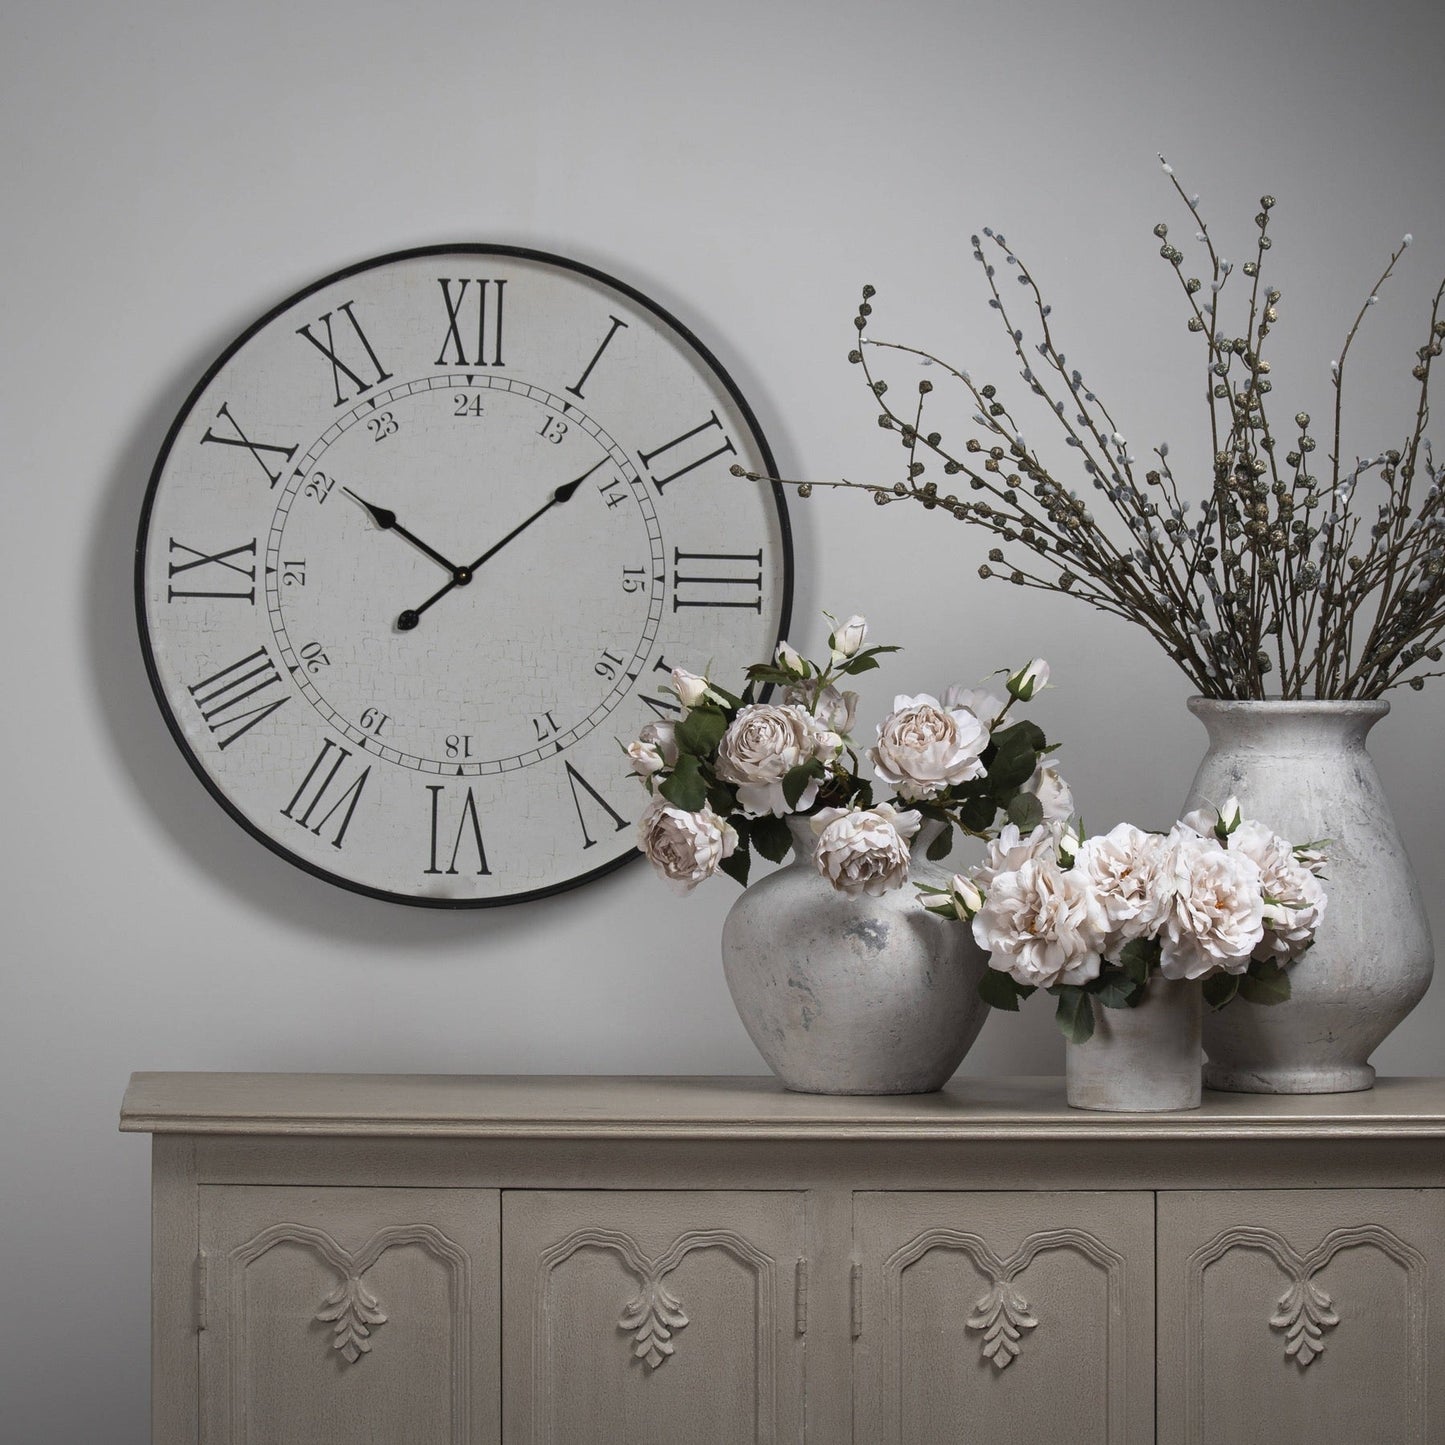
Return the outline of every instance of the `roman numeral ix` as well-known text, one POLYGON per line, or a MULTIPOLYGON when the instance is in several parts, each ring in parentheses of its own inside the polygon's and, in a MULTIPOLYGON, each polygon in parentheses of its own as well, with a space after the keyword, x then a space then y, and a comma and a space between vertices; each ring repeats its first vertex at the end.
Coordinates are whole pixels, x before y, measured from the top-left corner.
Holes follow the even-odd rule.
POLYGON ((205 572, 198 577, 186 577, 188 586, 179 588, 168 585, 167 602, 173 602, 179 598, 222 598, 243 599, 255 605, 255 560, 257 544, 256 539, 212 554, 179 542, 173 536, 169 541, 168 578, 172 584, 175 578, 201 568, 220 569, 205 572), (237 576, 251 585, 245 590, 238 590, 236 584, 237 576))

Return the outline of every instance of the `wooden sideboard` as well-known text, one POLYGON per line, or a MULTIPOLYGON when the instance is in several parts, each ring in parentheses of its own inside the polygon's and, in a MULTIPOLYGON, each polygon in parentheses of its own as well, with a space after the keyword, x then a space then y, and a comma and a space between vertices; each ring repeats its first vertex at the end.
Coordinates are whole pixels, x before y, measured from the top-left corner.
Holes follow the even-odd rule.
POLYGON ((1059 1079, 960 1080, 936 1095, 857 1099, 787 1094, 769 1079, 386 1076, 137 1073, 127 1091, 120 1127, 153 1134, 153 1412, 155 1445, 731 1445, 740 1441, 819 1445, 1024 1445, 1440 1445, 1445 1439, 1445 1080, 1381 1080, 1370 1093, 1295 1097, 1208 1094, 1198 1112, 1126 1116, 1069 1111, 1059 1079))

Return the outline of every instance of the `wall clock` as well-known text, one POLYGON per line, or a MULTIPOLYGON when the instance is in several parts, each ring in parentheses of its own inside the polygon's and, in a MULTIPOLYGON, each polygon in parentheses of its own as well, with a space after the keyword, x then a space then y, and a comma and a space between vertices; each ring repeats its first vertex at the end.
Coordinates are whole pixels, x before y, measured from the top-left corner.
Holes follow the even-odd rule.
POLYGON ((719 364, 686 328, 637 290, 574 261, 511 247, 460 245, 405 251, 361 263, 311 285, 255 322, 211 366, 172 425, 147 488, 137 551, 137 611, 149 677, 177 743, 214 797, 263 843, 310 873, 371 896, 435 907, 485 906, 555 892, 594 877, 633 857, 633 825, 644 799, 619 746, 649 721, 676 715, 664 684, 674 664, 725 675, 770 652, 787 625, 791 598, 790 528, 780 493, 732 478, 731 464, 774 474, 773 458, 746 401, 719 364))

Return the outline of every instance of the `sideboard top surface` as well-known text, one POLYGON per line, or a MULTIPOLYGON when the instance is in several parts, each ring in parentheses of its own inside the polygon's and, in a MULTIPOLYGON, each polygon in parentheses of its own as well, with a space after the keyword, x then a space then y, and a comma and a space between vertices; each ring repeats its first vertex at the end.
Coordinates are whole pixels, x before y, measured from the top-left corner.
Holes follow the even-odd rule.
POLYGON ((850 1138, 940 1140, 1112 1137, 1186 1139, 1404 1137, 1445 1139, 1445 1078, 1380 1079, 1371 1091, 1331 1095, 1284 1096, 1206 1092, 1201 1109, 1177 1113, 1120 1115, 1072 1110, 1066 1106, 1061 1077, 959 1078, 936 1094, 887 1097, 845 1097, 789 1093, 768 1077, 367 1075, 258 1073, 141 1072, 133 1075, 121 1109, 123 1131, 196 1135, 508 1138, 827 1139, 850 1138))

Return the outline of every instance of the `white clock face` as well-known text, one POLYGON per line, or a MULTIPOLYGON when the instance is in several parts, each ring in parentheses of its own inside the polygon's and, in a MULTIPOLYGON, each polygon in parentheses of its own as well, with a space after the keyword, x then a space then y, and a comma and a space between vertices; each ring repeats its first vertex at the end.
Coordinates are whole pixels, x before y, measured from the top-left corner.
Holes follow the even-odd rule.
POLYGON ((771 473, 773 463, 745 401, 708 353, 676 321, 626 286, 562 259, 503 248, 459 247, 400 253, 328 278, 269 314, 223 354, 176 420, 153 475, 141 527, 137 577, 139 616, 153 683, 178 741, 211 791, 262 841, 308 870, 363 892, 429 906, 481 906, 568 888, 633 856, 633 824, 646 800, 618 745, 678 709, 663 685, 678 664, 737 686, 743 664, 769 656, 787 621, 792 570, 786 514, 776 491, 732 477, 732 465, 771 473))

